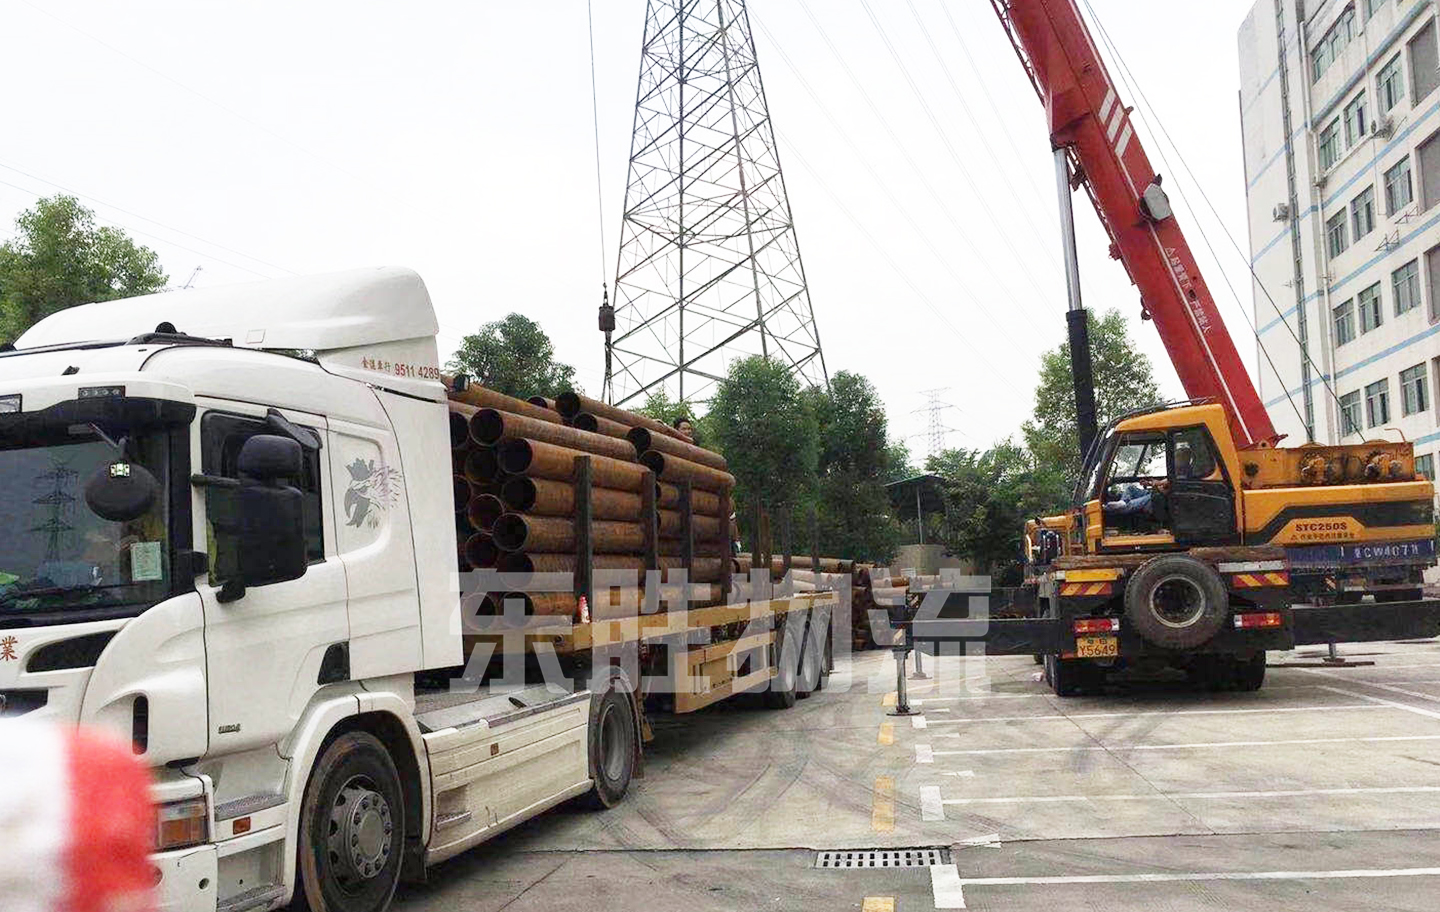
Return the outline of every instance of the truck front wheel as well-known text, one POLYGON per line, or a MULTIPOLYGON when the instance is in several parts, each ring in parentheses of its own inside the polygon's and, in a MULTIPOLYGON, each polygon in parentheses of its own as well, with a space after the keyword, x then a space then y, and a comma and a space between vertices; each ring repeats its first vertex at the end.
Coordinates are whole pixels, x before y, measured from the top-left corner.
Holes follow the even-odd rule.
POLYGON ((622 685, 613 681, 605 693, 592 701, 588 739, 589 763, 594 788, 584 798, 593 809, 607 809, 618 805, 625 797, 634 774, 639 752, 635 713, 628 693, 622 685))
POLYGON ((327 746, 310 775, 300 817, 297 905, 315 912, 379 912, 388 906, 398 883, 404 843, 404 810, 401 783, 393 760, 381 742, 366 731, 345 732, 327 746))

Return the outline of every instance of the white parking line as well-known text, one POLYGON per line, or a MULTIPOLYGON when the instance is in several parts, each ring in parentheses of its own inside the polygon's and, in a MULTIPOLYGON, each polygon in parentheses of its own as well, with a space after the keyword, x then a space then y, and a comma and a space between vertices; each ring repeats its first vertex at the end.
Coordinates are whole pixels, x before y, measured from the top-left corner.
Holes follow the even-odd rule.
POLYGON ((1293 707, 1228 709, 1192 710, 1168 710, 1125 712, 1107 712, 985 717, 972 717, 952 718, 930 721, 929 725, 993 722, 1096 719, 1113 718, 1135 718, 1163 716, 1262 714, 1309 712, 1326 712, 1340 710, 1374 710, 1388 707, 1372 703, 1293 707))
POLYGON ((945 819, 940 790, 938 786, 924 786, 919 789, 921 804, 921 819, 928 822, 941 821, 945 819))
MULTIPOLYGON (((1371 687, 1432 702, 1440 702, 1440 696, 1405 689, 1388 684, 1361 680, 1330 672, 1307 668, 1299 670, 1307 674, 1345 681, 1350 684, 1371 687)), ((1390 701, 1384 701, 1389 704, 1415 713, 1440 718, 1440 713, 1433 712, 1390 701)), ((1352 696, 1364 696, 1363 694, 1331 687, 1322 687, 1325 689, 1348 694, 1352 696)))
POLYGON ((916 729, 923 729, 927 728, 927 720, 924 714, 912 716, 912 726, 916 729))
MULTIPOLYGON (((1407 735, 1403 736, 1375 736, 1332 738, 1208 742, 1146 744, 1088 745, 1052 747, 975 749, 947 751, 941 750, 933 751, 932 756, 983 755, 992 754, 1051 753, 1090 751, 1106 751, 1115 752, 1178 750, 1312 744, 1397 742, 1440 740, 1440 735, 1407 735)), ((963 737, 959 734, 939 733, 937 737, 963 737)))
MULTIPOLYGON (((924 702, 957 701, 1003 699, 1044 699, 1048 694, 1040 693, 994 693, 990 694, 974 694, 963 696, 928 697, 924 702)), ((912 705, 922 701, 911 700, 912 705)))
POLYGON ((1387 878, 1440 876, 1440 868, 1360 869, 1321 871, 1284 871, 1238 872, 1111 874, 1021 877, 959 878, 954 865, 931 866, 932 889, 937 909, 965 909, 963 889, 967 887, 989 886, 1109 884, 1226 881, 1372 879, 1387 878), (950 870, 937 872, 937 868, 950 870))
POLYGON ((1215 800, 1293 797, 1309 797, 1327 795, 1415 794, 1440 792, 1440 786, 1412 786, 1406 787, 1337 788, 1329 789, 1214 792, 1160 792, 1141 794, 1096 794, 1037 796, 1019 796, 943 799, 942 805, 994 804, 1007 803, 1074 803, 1094 801, 1169 801, 1174 799, 1215 800))
POLYGON ((928 744, 916 744, 916 763, 920 763, 924 764, 933 763, 933 753, 932 746, 928 744))

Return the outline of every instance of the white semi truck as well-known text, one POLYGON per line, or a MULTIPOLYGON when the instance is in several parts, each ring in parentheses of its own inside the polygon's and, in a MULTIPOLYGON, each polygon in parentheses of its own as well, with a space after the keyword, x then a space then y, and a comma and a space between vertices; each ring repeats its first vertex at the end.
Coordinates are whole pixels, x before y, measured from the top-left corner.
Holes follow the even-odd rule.
POLYGON ((824 638, 833 597, 824 594, 556 628, 557 666, 570 686, 536 681, 458 690, 448 684, 464 665, 448 415, 435 338, 437 320, 422 280, 407 269, 369 269, 331 275, 162 294, 74 307, 39 321, 0 358, 0 712, 115 731, 152 769, 158 816, 155 874, 161 908, 226 912, 272 909, 294 901, 312 909, 369 912, 388 906, 397 882, 568 799, 584 796, 603 807, 621 800, 642 754, 646 669, 670 669, 668 708, 680 713, 757 688, 778 707, 823 686, 824 638), (645 664, 595 660, 595 649, 641 645, 645 664))

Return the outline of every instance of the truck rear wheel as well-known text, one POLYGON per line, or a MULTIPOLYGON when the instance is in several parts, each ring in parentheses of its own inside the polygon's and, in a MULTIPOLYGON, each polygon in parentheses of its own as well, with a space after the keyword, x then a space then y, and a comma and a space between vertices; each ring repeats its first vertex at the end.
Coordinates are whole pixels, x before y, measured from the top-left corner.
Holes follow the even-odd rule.
POLYGON ((797 698, 796 689, 800 656, 797 641, 801 638, 793 632, 787 617, 786 621, 776 626, 774 633, 775 641, 773 648, 775 663, 774 674, 763 696, 766 707, 773 709, 787 709, 794 706, 797 698))
POLYGON ((300 816, 297 905, 315 912, 379 912, 388 906, 398 883, 404 844, 404 809, 401 785, 394 761, 381 742, 366 731, 344 733, 327 746, 313 770, 307 785, 300 816))
POLYGON ((1074 696, 1098 689, 1103 686, 1105 674, 1104 669, 1087 660, 1065 659, 1052 655, 1048 655, 1043 658, 1045 679, 1057 696, 1065 697, 1074 696))
POLYGON ((633 704, 628 691, 622 683, 613 678, 605 693, 592 699, 588 735, 589 767, 594 787, 583 799, 592 809, 601 810, 616 806, 624 799, 633 778, 640 750, 633 704))
POLYGON ((1177 554, 1154 557, 1133 573, 1125 588, 1124 605, 1125 615, 1142 638, 1157 646, 1173 649, 1194 649, 1210 641, 1223 628, 1228 612, 1228 593, 1222 580, 1211 567, 1189 556, 1177 554))
POLYGON ((1424 597, 1423 587, 1417 587, 1406 589, 1383 590, 1375 592, 1375 599, 1377 603, 1384 603, 1408 601, 1418 601, 1424 597))
POLYGON ((821 688, 822 671, 824 659, 821 645, 818 638, 822 635, 812 620, 807 626, 804 644, 802 648, 796 687, 796 696, 802 699, 807 698, 821 688))
POLYGON ((1263 684, 1266 672, 1266 653, 1262 651, 1247 659, 1235 658, 1234 663, 1233 681, 1236 690, 1244 692, 1257 691, 1263 684))

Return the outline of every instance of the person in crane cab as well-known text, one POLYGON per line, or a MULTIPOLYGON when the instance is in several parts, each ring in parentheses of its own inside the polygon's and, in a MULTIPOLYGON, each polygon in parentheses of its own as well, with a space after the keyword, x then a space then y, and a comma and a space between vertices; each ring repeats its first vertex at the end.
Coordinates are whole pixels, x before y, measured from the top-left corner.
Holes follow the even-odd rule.
POLYGON ((1193 451, 1189 444, 1184 442, 1176 444, 1175 451, 1174 478, 1179 479, 1189 479, 1201 477, 1195 470, 1195 463, 1193 451))

